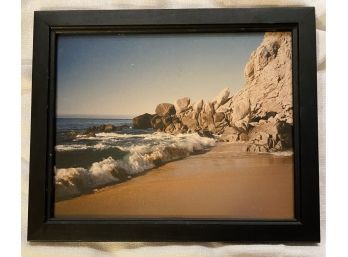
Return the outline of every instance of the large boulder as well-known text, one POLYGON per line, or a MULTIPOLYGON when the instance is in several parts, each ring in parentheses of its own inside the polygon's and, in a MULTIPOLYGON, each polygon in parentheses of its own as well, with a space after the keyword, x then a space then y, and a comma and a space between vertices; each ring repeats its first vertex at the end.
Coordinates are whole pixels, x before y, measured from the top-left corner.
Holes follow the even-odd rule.
POLYGON ((177 114, 185 111, 189 108, 190 102, 190 98, 186 97, 178 99, 175 103, 175 109, 177 114))
POLYGON ((232 113, 230 114, 231 120, 232 122, 236 122, 242 119, 250 113, 250 108, 249 99, 238 99, 238 102, 237 100, 233 102, 232 109, 232 113))
POLYGON ((227 102, 229 98, 230 92, 229 88, 225 88, 214 98, 213 103, 214 101, 214 106, 215 110, 219 107, 227 102))
POLYGON ((155 110, 155 112, 157 115, 162 117, 167 116, 174 115, 176 113, 175 106, 173 104, 167 103, 160 103, 162 104, 158 104, 155 110))
POLYGON ((231 112, 232 110, 232 106, 231 108, 232 102, 232 98, 229 98, 225 103, 216 108, 216 112, 222 112, 226 113, 226 114, 231 112))
POLYGON ((212 114, 210 113, 201 112, 199 119, 199 123, 200 127, 204 129, 209 129, 212 133, 215 128, 214 119, 212 114))
POLYGON ((254 127, 250 130, 249 135, 250 141, 249 145, 247 149, 248 151, 259 152, 268 152, 286 150, 292 147, 292 125, 283 121, 277 120, 273 118, 266 121, 262 120, 254 127))
POLYGON ((239 136, 240 132, 236 129, 232 127, 227 127, 224 129, 224 133, 221 135, 220 139, 221 141, 230 142, 235 142, 239 140, 239 136))
POLYGON ((205 102, 203 105, 203 112, 207 114, 212 115, 215 113, 214 102, 205 102))
POLYGON ((199 129, 199 125, 197 120, 195 118, 195 114, 192 110, 191 112, 181 118, 181 120, 182 124, 187 126, 190 131, 197 131, 199 129))
POLYGON ((148 114, 150 113, 145 113, 145 114, 138 116, 134 118, 133 117, 132 123, 133 121, 133 128, 136 129, 143 129, 152 128, 151 119, 152 119, 154 115, 148 114))
POLYGON ((193 103, 193 109, 196 113, 200 113, 202 110, 204 104, 203 100, 201 100, 197 101, 194 105, 193 103))

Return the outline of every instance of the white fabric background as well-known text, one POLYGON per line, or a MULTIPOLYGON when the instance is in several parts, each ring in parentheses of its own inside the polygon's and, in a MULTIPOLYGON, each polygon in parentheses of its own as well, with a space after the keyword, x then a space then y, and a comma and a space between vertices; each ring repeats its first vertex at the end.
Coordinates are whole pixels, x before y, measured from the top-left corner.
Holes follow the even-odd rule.
POLYGON ((253 0, 240 1, 208 0, 169 0, 165 1, 155 0, 134 1, 118 0, 52 0, 48 1, 40 0, 22 0, 22 88, 21 92, 22 108, 22 184, 21 188, 22 202, 22 257, 69 257, 90 256, 94 257, 115 256, 147 256, 151 257, 162 256, 216 256, 257 257, 314 257, 325 256, 325 202, 325 99, 326 59, 325 34, 326 29, 325 22, 326 13, 324 0, 265 0, 261 1, 253 0), (38 10, 87 9, 107 9, 182 8, 211 8, 234 7, 255 7, 257 6, 316 6, 316 12, 317 27, 318 91, 319 127, 319 144, 321 207, 321 228, 322 242, 318 244, 305 245, 287 244, 270 244, 262 245, 250 244, 246 245, 221 243, 144 243, 140 242, 130 243, 120 243, 116 242, 106 243, 28 243, 26 239, 27 219, 28 180, 30 132, 31 82, 32 45, 33 29, 33 11, 38 10))

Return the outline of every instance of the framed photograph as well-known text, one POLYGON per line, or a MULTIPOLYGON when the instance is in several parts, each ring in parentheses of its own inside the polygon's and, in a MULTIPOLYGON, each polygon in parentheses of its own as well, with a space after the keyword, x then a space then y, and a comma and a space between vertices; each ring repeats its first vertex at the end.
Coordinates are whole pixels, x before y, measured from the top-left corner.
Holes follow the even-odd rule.
POLYGON ((30 177, 28 227, 28 241, 223 241, 246 242, 320 242, 316 66, 315 8, 246 8, 238 9, 125 10, 91 11, 35 11, 34 28, 30 177))

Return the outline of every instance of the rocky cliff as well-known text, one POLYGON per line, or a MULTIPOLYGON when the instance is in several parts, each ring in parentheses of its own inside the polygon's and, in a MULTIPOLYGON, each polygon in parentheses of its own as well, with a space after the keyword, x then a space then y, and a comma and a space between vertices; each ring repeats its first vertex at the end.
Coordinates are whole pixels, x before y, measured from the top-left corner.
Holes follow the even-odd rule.
POLYGON ((252 53, 244 71, 245 84, 238 92, 231 96, 228 88, 223 89, 212 101, 199 101, 194 103, 187 97, 179 99, 173 104, 169 103, 162 103, 157 106, 154 115, 143 115, 135 118, 137 128, 141 124, 150 124, 154 129, 172 134, 196 132, 205 136, 217 135, 221 141, 237 142, 242 141, 246 142, 246 151, 264 152, 285 150, 292 147, 292 129, 293 123, 292 86, 291 33, 270 32, 265 34, 264 38, 259 47, 252 53))

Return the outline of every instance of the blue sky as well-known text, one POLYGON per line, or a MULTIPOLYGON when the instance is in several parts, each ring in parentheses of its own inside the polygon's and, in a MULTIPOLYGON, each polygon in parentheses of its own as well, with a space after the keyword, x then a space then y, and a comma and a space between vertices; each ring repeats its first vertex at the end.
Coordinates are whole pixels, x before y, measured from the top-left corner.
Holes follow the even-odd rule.
POLYGON ((231 91, 235 92, 244 85, 244 68, 253 50, 257 48, 263 37, 263 33, 233 33, 227 34, 147 35, 130 35, 60 36, 58 40, 57 67, 57 116, 110 117, 132 117, 146 112, 153 113, 157 104, 163 102, 173 103, 176 99, 187 96, 194 101, 201 99, 210 100, 224 88, 229 87, 231 91))

